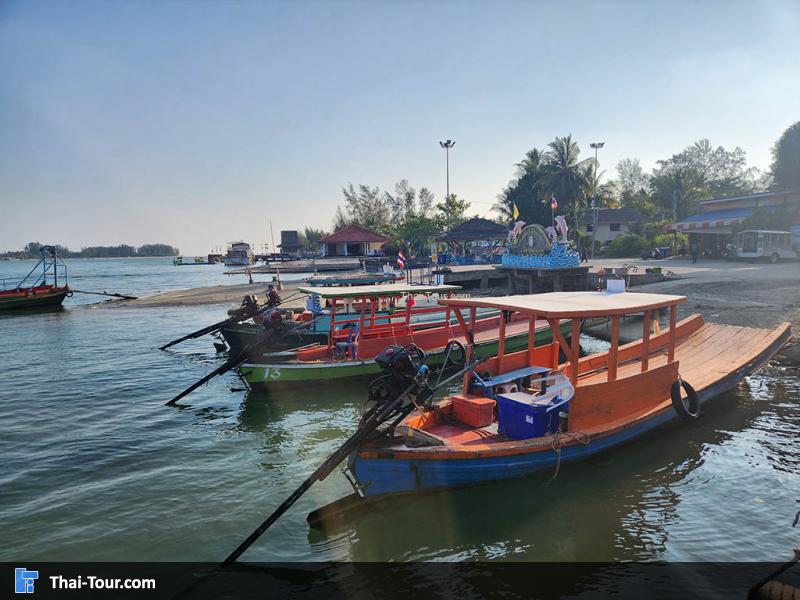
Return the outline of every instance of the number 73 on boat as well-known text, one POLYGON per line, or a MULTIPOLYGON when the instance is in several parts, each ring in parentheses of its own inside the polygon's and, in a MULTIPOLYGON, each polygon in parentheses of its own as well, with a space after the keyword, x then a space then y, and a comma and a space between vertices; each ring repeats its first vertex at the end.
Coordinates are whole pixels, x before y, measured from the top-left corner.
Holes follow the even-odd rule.
POLYGON ((370 497, 483 483, 522 475, 586 457, 630 441, 672 421, 697 418, 701 405, 731 388, 758 369, 787 342, 791 334, 788 322, 771 330, 706 323, 698 313, 678 321, 678 306, 687 301, 684 296, 622 292, 559 292, 533 295, 439 300, 454 311, 467 342, 474 340, 477 309, 498 309, 528 320, 531 332, 543 321, 549 324, 554 341, 537 346, 532 334, 525 349, 507 353, 502 319, 497 354, 465 373, 460 392, 438 402, 418 402, 414 411, 380 435, 364 442, 349 455, 346 473, 358 496, 370 497), (589 356, 579 357, 579 334, 584 318, 610 318, 611 348, 589 356), (642 339, 619 345, 620 321, 635 314, 642 318, 642 339), (558 325, 563 318, 571 321, 571 338, 568 343, 558 325), (656 327, 658 310, 669 314, 669 328, 656 327), (559 365, 559 348, 568 359, 559 365))

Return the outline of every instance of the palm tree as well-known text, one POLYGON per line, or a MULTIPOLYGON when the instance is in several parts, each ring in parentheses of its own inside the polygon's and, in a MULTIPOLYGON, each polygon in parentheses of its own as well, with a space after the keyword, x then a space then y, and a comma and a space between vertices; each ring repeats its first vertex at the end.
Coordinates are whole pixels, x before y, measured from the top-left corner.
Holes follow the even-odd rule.
POLYGON ((497 201, 491 208, 500 215, 499 221, 503 223, 513 222, 513 208, 515 204, 520 212, 520 218, 528 222, 534 222, 540 220, 541 205, 539 206, 542 195, 541 184, 548 171, 545 159, 546 153, 536 148, 527 151, 524 159, 515 165, 517 169, 514 179, 497 195, 497 201))
POLYGON ((579 203, 589 197, 593 180, 592 166, 595 159, 591 158, 582 161, 578 160, 580 149, 577 143, 569 135, 565 137, 558 137, 547 145, 549 149, 545 155, 545 163, 549 172, 544 178, 543 187, 547 193, 555 196, 559 205, 567 209, 572 208, 574 218, 576 235, 579 228, 579 203))

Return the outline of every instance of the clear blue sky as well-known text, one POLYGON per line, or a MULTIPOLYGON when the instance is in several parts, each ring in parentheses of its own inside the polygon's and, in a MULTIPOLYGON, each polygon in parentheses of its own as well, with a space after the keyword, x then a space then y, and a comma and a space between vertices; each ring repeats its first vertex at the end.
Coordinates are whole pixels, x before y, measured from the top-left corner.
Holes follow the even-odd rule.
POLYGON ((0 250, 19 248, 28 241, 56 242, 75 248, 94 244, 166 242, 198 255, 235 238, 265 243, 271 217, 275 231, 311 226, 329 228, 347 181, 391 188, 400 178, 444 196, 444 155, 437 142, 450 137, 458 142, 451 155, 451 190, 472 202, 472 212, 486 213, 526 150, 571 132, 587 153, 589 141, 606 141, 599 159, 610 176, 619 158, 638 157, 646 169, 703 136, 724 147, 742 146, 753 166, 768 167, 770 147, 785 128, 800 117, 800 1, 731 2, 340 2, 80 1, 0 2, 0 250))

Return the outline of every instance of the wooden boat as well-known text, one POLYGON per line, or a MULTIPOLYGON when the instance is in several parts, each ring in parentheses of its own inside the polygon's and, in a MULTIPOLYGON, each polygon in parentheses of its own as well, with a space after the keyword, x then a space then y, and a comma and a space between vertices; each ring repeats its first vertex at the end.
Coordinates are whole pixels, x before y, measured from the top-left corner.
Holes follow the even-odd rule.
MULTIPOLYGON (((307 309, 301 313, 293 313, 287 326, 296 332, 278 340, 270 346, 270 350, 290 350, 315 344, 327 346, 329 342, 332 320, 330 306, 323 307, 321 298, 324 296, 329 305, 335 294, 331 292, 325 292, 313 287, 298 287, 299 292, 310 294, 307 309)), ((252 319, 223 327, 220 332, 231 353, 236 353, 257 342, 263 332, 263 326, 252 319)), ((405 296, 397 292, 397 288, 390 288, 393 294, 379 301, 380 305, 373 316, 367 320, 367 325, 401 324, 405 322, 405 296)), ((445 308, 438 306, 437 299, 419 299, 416 304, 417 310, 412 312, 410 322, 415 323, 427 321, 432 322, 443 319, 445 314, 445 308), (424 306, 435 307, 436 311, 420 314, 418 310, 424 306)), ((340 299, 336 299, 336 324, 334 329, 339 330, 359 321, 361 301, 354 299, 346 304, 340 299)), ((459 286, 440 287, 440 292, 461 290, 459 286)), ((362 287, 357 293, 362 295, 372 293, 362 287)), ((455 325, 455 317, 451 317, 451 322, 455 325)), ((418 285, 407 289, 417 290, 418 285)), ((261 356, 254 356, 254 360, 259 360, 261 356)), ((487 311, 496 315, 498 311, 487 311)))
MULTIPOLYGON (((361 301, 357 297, 370 294, 372 289, 362 286, 354 292, 350 289, 347 304, 334 293, 323 291, 318 288, 300 286, 297 291, 309 294, 306 310, 301 313, 290 313, 286 327, 296 332, 277 339, 270 346, 270 351, 285 351, 316 344, 328 346, 332 320, 330 306, 323 306, 322 299, 330 305, 333 299, 336 304, 336 324, 333 329, 348 327, 359 320, 361 301)), ((260 320, 254 319, 226 326, 219 330, 231 353, 236 353, 258 341, 264 330, 260 320)), ((392 292, 380 301, 380 305, 369 322, 378 325, 390 323, 402 323, 405 319, 405 298, 408 294, 396 288, 381 288, 392 292)), ((420 300, 416 306, 436 307, 439 314, 443 315, 445 310, 435 300, 420 300)), ((412 315, 411 322, 415 323, 422 320, 436 320, 436 313, 435 314, 412 315)), ((461 290, 459 286, 439 287, 438 293, 461 290)), ((259 360, 261 356, 254 356, 253 360, 259 360)))
POLYGON ((334 275, 315 275, 304 279, 305 283, 311 286, 341 286, 364 285, 372 285, 402 281, 405 276, 401 273, 395 273, 391 272, 367 273, 361 273, 334 275))
MULTIPOLYGON (((330 303, 328 342, 256 361, 245 362, 238 371, 250 389, 265 390, 290 386, 315 385, 320 383, 380 374, 380 367, 373 359, 389 344, 416 345, 428 354, 430 364, 435 365, 443 360, 448 342, 452 339, 467 342, 459 332, 455 313, 447 306, 429 306, 415 305, 399 311, 388 312, 396 298, 432 294, 451 296, 460 287, 449 285, 427 285, 386 284, 382 285, 333 288, 299 288, 304 292, 317 294, 330 303)), ((476 309, 475 352, 479 355, 491 355, 497 351, 499 332, 505 328, 507 348, 515 350, 526 347, 530 331, 526 321, 514 320, 506 326, 499 311, 492 315, 479 318, 476 309)), ((534 332, 540 344, 552 339, 549 325, 542 321, 534 332)), ((569 323, 562 325, 568 331, 569 323)))
POLYGON ((474 310, 479 307, 511 311, 525 319, 531 332, 544 321, 556 332, 554 342, 543 344, 532 341, 524 350, 508 351, 508 327, 500 334, 497 355, 464 376, 462 390, 427 410, 411 412, 395 429, 394 434, 362 445, 349 456, 347 474, 356 492, 363 497, 432 490, 496 481, 556 467, 561 463, 582 459, 635 439, 674 420, 697 418, 700 405, 729 389, 762 366, 791 336, 788 322, 771 330, 706 323, 700 314, 677 321, 677 306, 687 300, 683 296, 637 293, 580 292, 489 298, 439 300, 459 315, 468 308, 471 318, 459 318, 463 338, 478 340, 479 330, 474 310), (608 351, 579 358, 579 335, 582 319, 608 316, 611 320, 611 344, 608 351), (619 344, 620 319, 639 314, 643 320, 643 339, 624 345, 619 344), (659 309, 669 310, 669 329, 651 335, 652 312, 659 309), (559 318, 571 320, 572 344, 566 341, 557 326, 559 318), (520 392, 499 391, 498 386, 514 382, 520 392), (560 367, 557 360, 559 346, 569 360, 560 367))
POLYGON ((7 284, 7 280, 2 280, 3 288, 0 292, 0 311, 10 310, 50 308, 60 306, 66 297, 71 294, 67 280, 67 268, 58 256, 54 246, 42 246, 40 250, 42 257, 24 278, 11 288, 7 284))

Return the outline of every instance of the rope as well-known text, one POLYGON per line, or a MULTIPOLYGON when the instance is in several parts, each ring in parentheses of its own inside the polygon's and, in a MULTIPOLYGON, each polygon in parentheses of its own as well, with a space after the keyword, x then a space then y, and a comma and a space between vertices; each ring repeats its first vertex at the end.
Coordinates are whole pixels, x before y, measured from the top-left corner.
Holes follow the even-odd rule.
MULTIPOLYGON (((559 473, 561 458, 561 449, 563 445, 561 439, 561 435, 557 435, 553 437, 551 445, 557 456, 557 461, 554 473, 549 481, 544 486, 548 486, 555 480, 559 473)), ((583 445, 588 446, 591 441, 590 435, 584 432, 565 432, 562 434, 573 439, 577 442, 583 445)))

